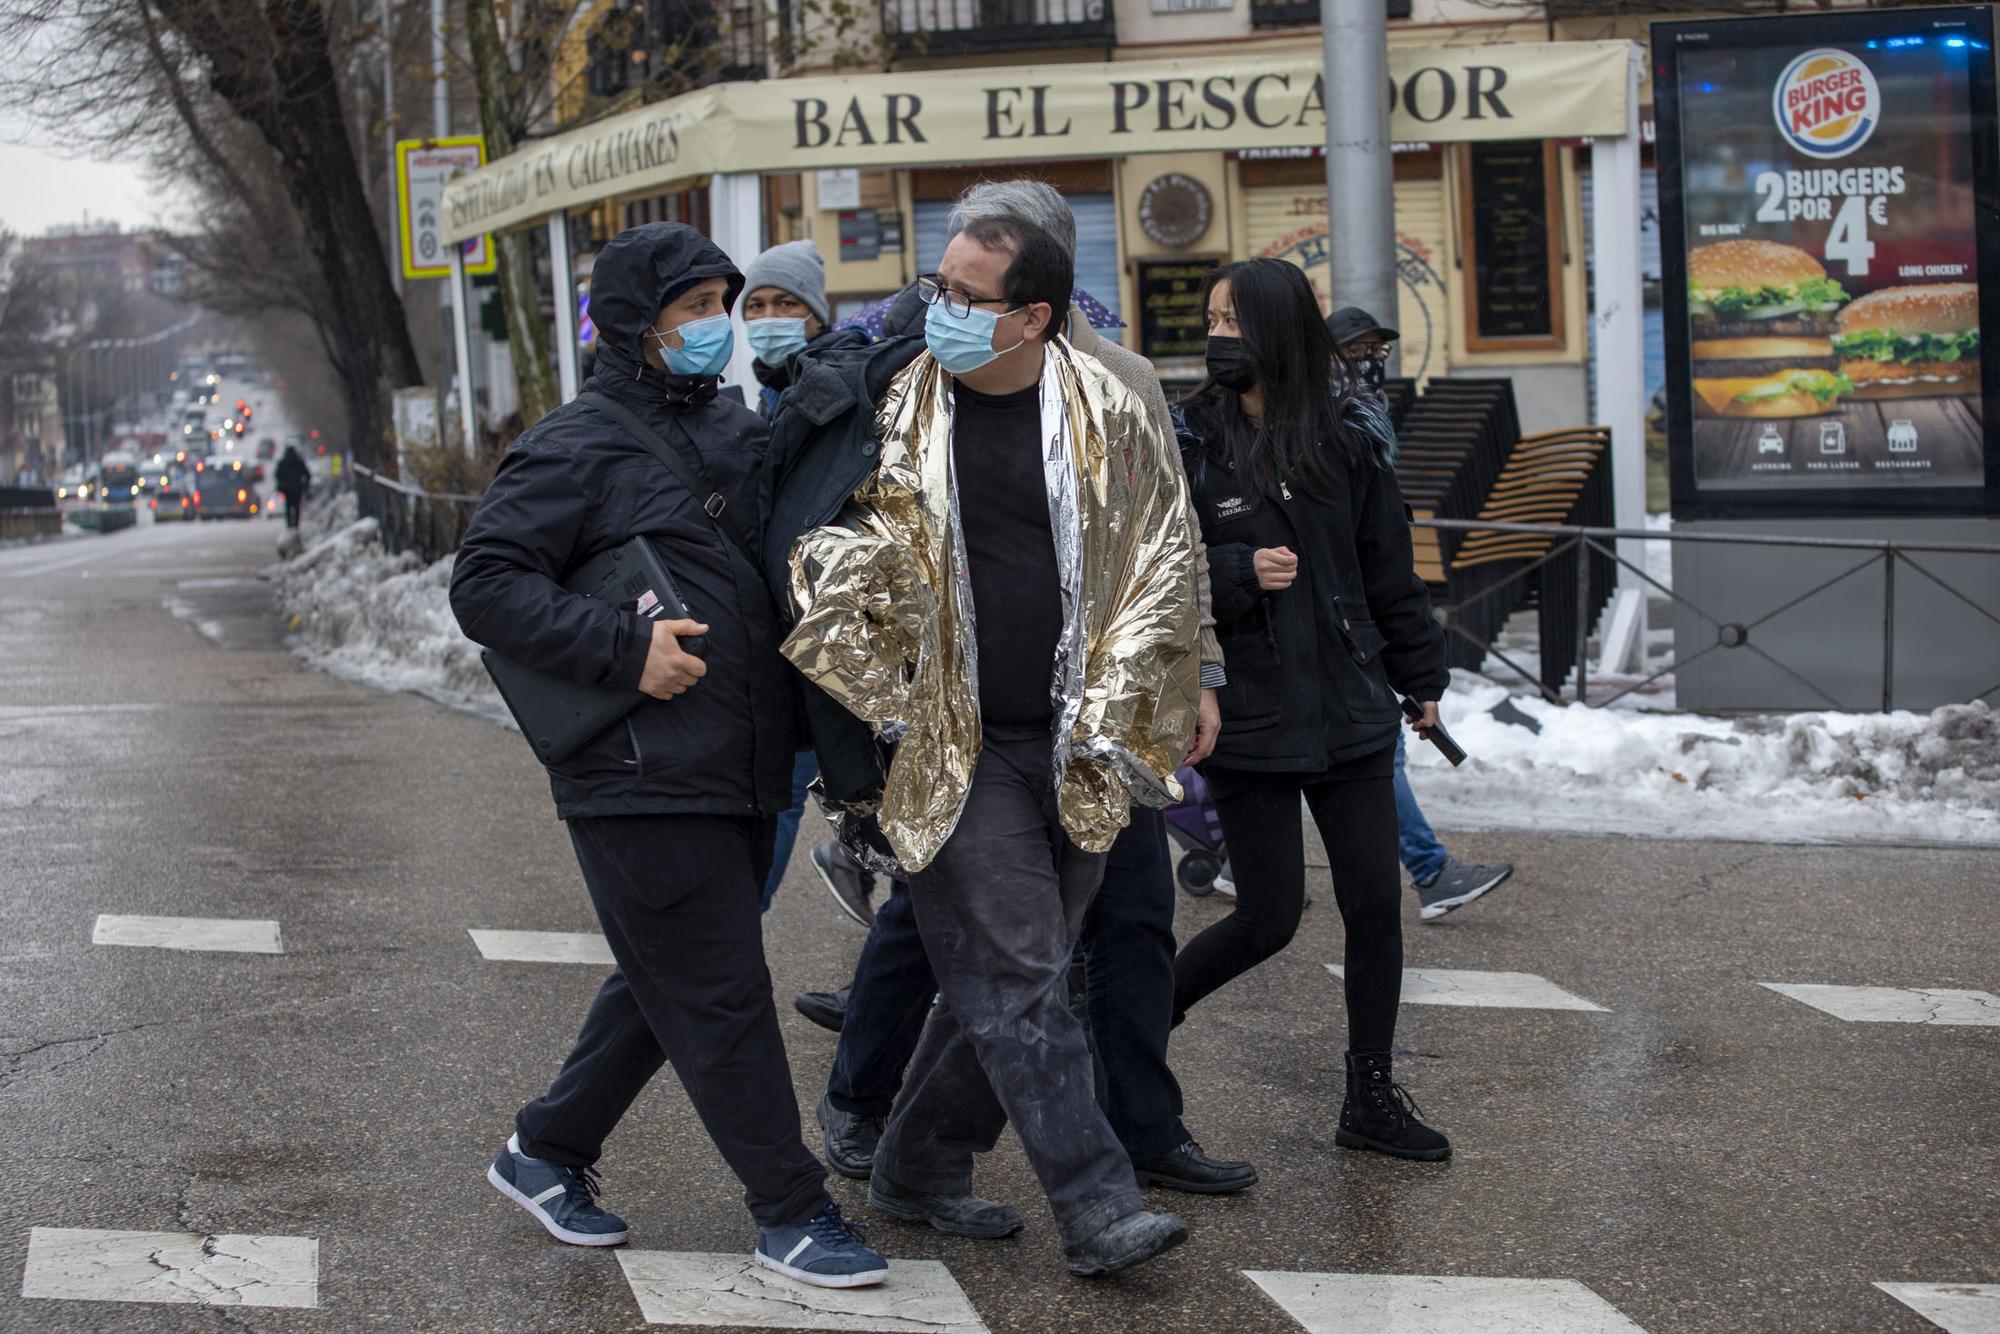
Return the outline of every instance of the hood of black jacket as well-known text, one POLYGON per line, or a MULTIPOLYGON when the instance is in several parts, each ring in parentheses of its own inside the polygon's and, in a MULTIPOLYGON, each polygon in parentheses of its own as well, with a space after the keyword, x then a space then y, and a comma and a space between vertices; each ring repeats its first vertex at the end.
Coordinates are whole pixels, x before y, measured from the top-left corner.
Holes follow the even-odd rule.
POLYGON ((724 310, 732 309, 744 286, 744 277, 720 247, 696 229, 682 223, 656 222, 629 228, 611 239, 598 253, 591 273, 589 314, 599 336, 598 369, 614 379, 635 374, 644 363, 641 337, 672 299, 697 282, 718 277, 725 279, 724 310))

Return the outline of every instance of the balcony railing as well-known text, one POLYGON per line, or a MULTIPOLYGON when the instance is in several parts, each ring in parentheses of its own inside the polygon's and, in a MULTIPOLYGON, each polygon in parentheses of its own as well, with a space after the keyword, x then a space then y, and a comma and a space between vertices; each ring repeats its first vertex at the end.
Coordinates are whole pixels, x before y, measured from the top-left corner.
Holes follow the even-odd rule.
MULTIPOLYGON (((1315 25, 1320 22, 1321 8, 1318 0, 1251 0, 1252 26, 1259 29, 1315 25)), ((1385 0, 1389 19, 1407 19, 1411 17, 1412 0, 1385 0)), ((1354 0, 1339 0, 1351 4, 1354 0)))
POLYGON ((1114 25, 1110 0, 881 0, 882 31, 898 52, 946 55, 1003 49, 1108 44, 1114 40, 1114 25))
POLYGON ((686 0, 617 0, 589 37, 589 91, 594 98, 610 100, 653 81, 664 88, 767 77, 769 58, 761 0, 733 0, 726 5, 694 4, 686 0))

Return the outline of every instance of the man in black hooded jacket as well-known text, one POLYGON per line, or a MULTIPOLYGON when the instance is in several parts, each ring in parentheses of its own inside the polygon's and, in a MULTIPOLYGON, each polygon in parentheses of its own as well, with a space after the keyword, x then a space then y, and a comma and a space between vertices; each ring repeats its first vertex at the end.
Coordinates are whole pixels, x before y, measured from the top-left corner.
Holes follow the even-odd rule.
POLYGON ((601 348, 586 392, 527 430, 507 456, 472 521, 451 578, 451 605, 467 636, 518 663, 582 683, 643 691, 653 698, 549 773, 553 794, 615 962, 553 1087, 518 1112, 515 1130, 487 1177, 563 1242, 612 1246, 628 1239, 624 1222, 598 1205, 595 1166, 606 1137, 664 1061, 672 1064, 714 1143, 741 1181, 759 1232, 756 1262, 813 1285, 844 1287, 881 1282, 887 1266, 847 1225, 824 1190, 824 1169, 805 1145, 763 954, 757 892, 770 854, 772 819, 787 803, 794 737, 791 671, 776 652, 779 624, 747 533, 755 529, 756 475, 767 432, 756 414, 716 393, 734 341, 728 315, 744 279, 718 247, 686 225, 656 222, 620 233, 596 257, 590 305, 601 348), (586 559, 643 535, 674 576, 691 620, 663 621, 566 591, 560 581, 586 559), (678 453, 704 494, 693 494, 641 436, 678 453), (681 638, 703 636, 702 657, 683 652, 681 638))

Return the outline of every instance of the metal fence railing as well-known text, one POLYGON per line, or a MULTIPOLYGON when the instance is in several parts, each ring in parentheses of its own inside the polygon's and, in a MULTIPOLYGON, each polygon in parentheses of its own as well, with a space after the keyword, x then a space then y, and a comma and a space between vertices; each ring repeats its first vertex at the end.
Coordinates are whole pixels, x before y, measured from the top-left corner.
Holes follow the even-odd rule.
MULTIPOLYGON (((1794 664, 1787 664, 1758 641, 1756 632, 1786 613, 1822 595, 1849 596, 1855 576, 1879 567, 1883 578, 1879 614, 1882 631, 1880 709, 1891 711, 1896 677, 1898 570, 1904 570, 1935 586, 1993 626, 2000 627, 2000 615, 1937 572, 1928 558, 1934 555, 1989 557, 2000 569, 2000 545, 1959 542, 1929 542, 1523 524, 1473 520, 1419 519, 1416 526, 1456 532, 1484 531, 1520 534, 1547 539, 1547 548, 1508 571, 1505 577, 1435 605, 1448 635, 1457 635, 1527 679, 1551 703, 1561 703, 1564 680, 1573 680, 1572 700, 1599 708, 1638 691, 1716 651, 1743 651, 1754 655, 1836 710, 1852 708, 1794 664), (1577 597, 1588 605, 1588 554, 1611 560, 1683 609, 1713 633, 1700 647, 1671 657, 1662 667, 1646 662, 1643 677, 1595 700, 1588 696, 1589 613, 1576 615, 1574 643, 1540 644, 1541 669, 1531 670, 1467 628, 1467 609, 1521 579, 1541 580, 1543 596, 1577 597), (1858 559, 1838 572, 1754 614, 1711 612, 1619 553, 1619 545, 1657 541, 1723 544, 1855 553, 1858 559)), ((1857 607, 1850 602, 1839 611, 1843 617, 1875 616, 1878 609, 1857 607)), ((2000 679, 1970 697, 1980 700, 2000 693, 2000 679)))
POLYGON ((350 466, 360 514, 378 520, 383 547, 393 553, 412 551, 428 564, 457 550, 479 500, 478 496, 428 492, 382 475, 358 463, 350 466))

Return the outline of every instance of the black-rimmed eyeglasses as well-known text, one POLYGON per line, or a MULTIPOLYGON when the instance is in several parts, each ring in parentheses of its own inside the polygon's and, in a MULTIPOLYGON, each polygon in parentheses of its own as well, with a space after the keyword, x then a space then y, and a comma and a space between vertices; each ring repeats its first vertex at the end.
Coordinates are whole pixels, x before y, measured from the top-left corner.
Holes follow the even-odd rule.
POLYGON ((1003 296, 981 297, 950 288, 937 273, 918 276, 916 287, 920 299, 928 305, 943 303, 948 313, 959 318, 967 318, 974 305, 1003 303, 1009 299, 1003 296))

